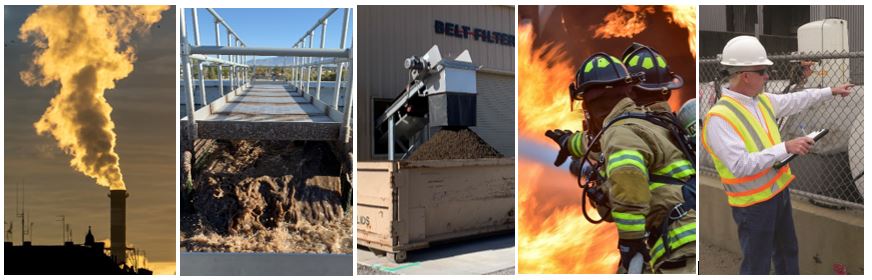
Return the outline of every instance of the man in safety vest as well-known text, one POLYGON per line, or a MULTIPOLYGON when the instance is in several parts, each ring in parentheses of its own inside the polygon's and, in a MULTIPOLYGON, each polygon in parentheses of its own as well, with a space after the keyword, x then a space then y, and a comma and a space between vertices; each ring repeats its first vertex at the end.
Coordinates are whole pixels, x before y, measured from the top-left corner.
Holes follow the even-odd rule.
POLYGON ((739 36, 730 40, 724 47, 721 62, 729 75, 729 88, 722 89, 723 95, 705 116, 702 134, 703 146, 711 156, 724 188, 736 223, 743 257, 740 274, 768 274, 773 261, 776 274, 798 274, 798 248, 794 227, 788 186, 794 178, 788 164, 778 170, 772 165, 792 154, 805 155, 815 142, 810 137, 800 137, 782 142, 775 119, 798 113, 814 104, 831 98, 835 95, 848 96, 853 85, 847 84, 825 89, 809 89, 791 94, 777 95, 763 92, 768 76, 768 67, 772 65, 763 46, 754 36, 739 36))
POLYGON ((638 113, 647 110, 637 106, 628 96, 633 86, 639 83, 643 74, 631 75, 618 58, 602 53, 596 53, 585 60, 577 72, 575 81, 570 87, 571 104, 579 103, 585 114, 585 133, 554 130, 545 133, 560 145, 561 153, 567 153, 577 158, 583 157, 586 149, 601 153, 605 164, 599 172, 608 179, 601 187, 608 197, 604 205, 597 205, 604 219, 616 223, 619 237, 620 267, 625 271, 629 269, 634 259, 645 260, 647 269, 659 273, 695 273, 696 239, 695 210, 682 210, 685 202, 681 185, 648 181, 651 175, 666 177, 678 181, 686 179, 695 173, 694 167, 672 141, 670 130, 641 119, 629 118, 610 123, 625 113, 638 113), (587 143, 585 135, 596 135, 605 128, 599 142, 586 147, 580 145, 587 143))

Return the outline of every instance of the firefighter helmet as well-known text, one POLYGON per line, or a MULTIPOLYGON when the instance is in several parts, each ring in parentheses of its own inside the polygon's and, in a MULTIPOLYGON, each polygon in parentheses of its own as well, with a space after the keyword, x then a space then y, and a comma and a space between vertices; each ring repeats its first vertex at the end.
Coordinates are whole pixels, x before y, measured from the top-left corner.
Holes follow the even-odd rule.
POLYGON ((586 59, 576 73, 575 81, 570 86, 569 90, 571 99, 576 100, 581 100, 584 93, 590 88, 601 86, 634 85, 643 80, 644 74, 637 74, 631 75, 619 59, 604 53, 600 52, 592 55, 586 59))
POLYGON ((638 43, 634 43, 626 49, 623 55, 622 61, 630 73, 645 73, 645 80, 636 86, 639 89, 646 91, 654 91, 663 93, 668 98, 669 91, 682 87, 684 83, 683 78, 670 70, 664 57, 652 48, 638 43))

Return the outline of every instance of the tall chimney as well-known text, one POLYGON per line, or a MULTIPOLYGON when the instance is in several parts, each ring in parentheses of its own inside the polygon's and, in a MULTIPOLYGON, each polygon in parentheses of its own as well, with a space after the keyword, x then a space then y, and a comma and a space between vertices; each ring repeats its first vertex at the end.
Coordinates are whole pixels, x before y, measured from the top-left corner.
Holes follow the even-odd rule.
POLYGON ((126 263, 126 199, 128 196, 126 190, 110 190, 110 195, 109 193, 111 210, 110 221, 110 239, 111 243, 110 252, 112 257, 118 265, 126 263))

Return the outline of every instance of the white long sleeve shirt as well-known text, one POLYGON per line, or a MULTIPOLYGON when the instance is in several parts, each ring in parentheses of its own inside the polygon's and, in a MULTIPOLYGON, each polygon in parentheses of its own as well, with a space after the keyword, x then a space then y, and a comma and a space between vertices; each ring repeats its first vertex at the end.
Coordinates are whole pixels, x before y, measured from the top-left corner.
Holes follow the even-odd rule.
MULTIPOLYGON (((752 175, 771 167, 775 162, 788 156, 784 142, 778 144, 758 152, 749 153, 742 139, 726 121, 718 116, 712 116, 706 126, 706 143, 718 159, 737 177, 743 177, 752 175)), ((831 87, 822 89, 811 89, 782 95, 764 93, 770 98, 776 119, 798 113, 819 102, 833 98, 831 87)), ((759 97, 751 97, 723 88, 721 94, 734 98, 752 114, 760 124, 764 123, 762 112, 758 109, 759 97)), ((763 129, 767 130, 766 126, 762 125, 763 129)), ((786 141, 791 139, 781 139, 786 141)))

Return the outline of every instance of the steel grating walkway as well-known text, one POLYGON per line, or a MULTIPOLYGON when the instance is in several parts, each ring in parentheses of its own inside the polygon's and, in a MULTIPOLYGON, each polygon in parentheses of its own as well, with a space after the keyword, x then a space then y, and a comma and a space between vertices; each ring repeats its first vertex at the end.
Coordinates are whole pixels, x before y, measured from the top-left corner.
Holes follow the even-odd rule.
POLYGON ((253 80, 250 85, 242 87, 197 110, 194 115, 197 123, 198 138, 213 139, 283 140, 338 140, 342 118, 342 113, 307 94, 298 91, 295 86, 282 82, 253 80))

